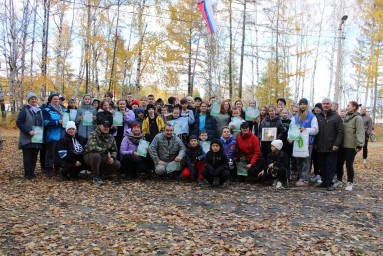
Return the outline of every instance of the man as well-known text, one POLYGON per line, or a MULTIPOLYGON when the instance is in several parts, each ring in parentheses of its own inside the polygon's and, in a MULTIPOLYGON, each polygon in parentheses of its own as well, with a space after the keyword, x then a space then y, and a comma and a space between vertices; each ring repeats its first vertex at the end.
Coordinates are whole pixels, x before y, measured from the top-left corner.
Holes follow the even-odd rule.
MULTIPOLYGON (((298 112, 292 119, 291 124, 298 124, 300 127, 300 131, 307 131, 309 135, 309 156, 304 158, 302 157, 296 157, 296 165, 299 172, 299 179, 296 184, 296 186, 301 187, 308 187, 308 181, 310 172, 311 164, 311 157, 314 140, 315 135, 318 133, 318 124, 316 116, 309 110, 308 105, 308 99, 303 98, 298 102, 299 108, 298 112)), ((294 143, 298 143, 298 141, 294 141, 294 143)))
POLYGON ((127 104, 127 108, 131 110, 132 110, 132 106, 133 96, 131 92, 128 92, 126 98, 127 104))
POLYGON ((84 160, 87 165, 91 167, 94 182, 98 185, 103 185, 104 183, 101 178, 102 174, 113 172, 119 169, 121 165, 117 158, 118 149, 114 137, 110 133, 110 128, 113 122, 113 118, 112 115, 105 115, 96 117, 102 120, 97 120, 98 125, 95 131, 91 132, 89 137, 84 155, 84 160))
POLYGON ((147 96, 148 102, 148 104, 153 104, 154 106, 156 102, 155 99, 155 98, 153 94, 151 94, 147 96))
POLYGON ((333 179, 335 175, 337 166, 337 157, 338 151, 343 139, 344 128, 343 127, 343 121, 337 113, 331 109, 331 100, 326 98, 322 100, 322 107, 323 111, 317 115, 319 131, 316 137, 316 142, 319 166, 321 177, 322 182, 320 187, 326 187, 328 191, 332 191, 335 189, 333 185, 333 179))
POLYGON ((202 98, 201 98, 197 96, 197 97, 194 98, 194 113, 198 112, 200 108, 200 106, 202 102, 202 98))
POLYGON ((150 145, 149 150, 150 155, 154 162, 155 166, 155 172, 159 175, 163 175, 170 172, 182 170, 181 169, 180 161, 184 158, 185 154, 185 147, 180 138, 179 138, 173 134, 173 126, 167 123, 165 126, 164 132, 157 134, 150 145), (172 171, 169 164, 173 165, 172 171))
POLYGON ((331 110, 337 113, 338 113, 339 104, 336 102, 332 102, 331 106, 331 110))
POLYGON ((365 134, 365 143, 363 149, 363 164, 367 164, 367 158, 368 150, 367 146, 369 138, 372 132, 373 126, 372 120, 370 116, 366 114, 366 107, 361 107, 361 111, 360 111, 362 119, 364 124, 365 134))
POLYGON ((264 166, 264 161, 261 156, 260 145, 258 137, 253 134, 252 133, 249 128, 249 123, 245 122, 240 125, 240 133, 237 138, 238 150, 238 160, 242 155, 245 157, 248 164, 244 167, 248 172, 248 176, 252 176, 257 178, 259 173, 263 170, 264 166))
POLYGON ((141 108, 143 108, 145 111, 148 104, 148 97, 144 96, 142 97, 141 98, 140 104, 141 108))
POLYGON ((173 110, 176 105, 176 98, 172 96, 168 98, 168 104, 166 104, 166 106, 168 109, 169 113, 173 112, 173 110))

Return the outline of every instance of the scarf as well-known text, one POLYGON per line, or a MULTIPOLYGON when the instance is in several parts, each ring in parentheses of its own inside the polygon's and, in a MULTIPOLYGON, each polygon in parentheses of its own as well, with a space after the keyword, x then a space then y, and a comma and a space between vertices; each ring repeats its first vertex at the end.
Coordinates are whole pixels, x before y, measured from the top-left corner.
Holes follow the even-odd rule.
POLYGON ((62 109, 61 105, 59 105, 61 104, 55 105, 51 103, 50 102, 50 106, 51 106, 58 111, 61 117, 63 116, 62 109))
POLYGON ((141 139, 143 138, 142 134, 138 135, 140 136, 135 136, 132 134, 127 133, 126 135, 131 142, 136 145, 138 145, 141 139))
POLYGON ((32 110, 35 114, 40 111, 40 110, 39 106, 33 106, 28 103, 27 105, 29 105, 31 110, 32 110))

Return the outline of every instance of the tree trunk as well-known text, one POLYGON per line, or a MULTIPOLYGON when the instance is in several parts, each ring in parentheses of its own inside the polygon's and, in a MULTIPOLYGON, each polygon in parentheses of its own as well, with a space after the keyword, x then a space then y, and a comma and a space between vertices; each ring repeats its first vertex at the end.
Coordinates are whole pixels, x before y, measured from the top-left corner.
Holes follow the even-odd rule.
POLYGON ((229 64, 229 98, 233 98, 233 85, 232 70, 233 72, 232 65, 233 60, 232 56, 233 52, 233 47, 232 22, 232 1, 230 1, 229 6, 229 64))
POLYGON ((41 93, 42 97, 45 97, 47 93, 47 71, 48 51, 48 47, 49 29, 49 25, 50 7, 51 3, 50 0, 44 0, 44 18, 43 25, 42 46, 42 58, 41 69, 41 73, 43 77, 43 81, 41 89, 41 93))
POLYGON ((242 29, 242 34, 241 53, 240 68, 239 87, 239 91, 238 95, 239 99, 242 99, 242 89, 243 69, 244 57, 245 39, 246 20, 246 0, 244 0, 243 20, 242 29))

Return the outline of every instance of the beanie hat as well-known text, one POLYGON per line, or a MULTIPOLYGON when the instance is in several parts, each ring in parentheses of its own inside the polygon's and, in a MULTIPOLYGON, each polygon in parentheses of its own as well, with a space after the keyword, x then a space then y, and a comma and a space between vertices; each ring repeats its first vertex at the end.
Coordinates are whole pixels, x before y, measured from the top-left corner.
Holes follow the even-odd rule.
POLYGON ((148 110, 151 108, 155 110, 155 106, 152 104, 148 104, 146 108, 148 110))
POLYGON ((140 105, 138 100, 132 100, 132 101, 131 105, 135 105, 139 106, 140 105))
POLYGON ((303 105, 308 105, 308 100, 306 98, 302 98, 301 100, 300 98, 298 105, 305 104, 303 105))
POLYGON ((318 108, 322 110, 323 111, 322 103, 316 103, 314 108, 318 108))
POLYGON ((191 135, 189 138, 189 142, 193 139, 199 140, 198 139, 196 135, 191 135))
POLYGON ((37 99, 37 95, 35 93, 31 92, 29 92, 27 96, 27 102, 29 102, 29 101, 32 97, 36 97, 37 99))
POLYGON ((136 114, 138 115, 140 113, 144 113, 144 109, 140 107, 136 109, 136 114))
POLYGON ((278 149, 279 150, 281 150, 283 146, 283 144, 282 140, 273 140, 271 143, 271 145, 278 149))
POLYGON ((131 129, 133 129, 133 128, 138 126, 141 130, 141 128, 140 123, 136 122, 135 122, 131 125, 131 129))
POLYGON ((48 102, 50 103, 51 102, 53 97, 55 96, 59 96, 59 94, 55 92, 51 92, 48 98, 48 102))
POLYGON ((65 128, 67 132, 69 130, 67 129, 73 128, 77 130, 76 126, 74 121, 68 121, 65 128))

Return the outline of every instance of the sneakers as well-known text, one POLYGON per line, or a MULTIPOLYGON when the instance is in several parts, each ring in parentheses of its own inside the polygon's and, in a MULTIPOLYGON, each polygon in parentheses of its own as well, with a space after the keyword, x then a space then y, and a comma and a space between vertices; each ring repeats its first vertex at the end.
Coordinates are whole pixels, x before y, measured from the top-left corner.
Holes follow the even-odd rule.
POLYGON ((349 182, 348 183, 345 189, 347 191, 352 191, 353 189, 353 183, 349 182))
POLYGON ((101 178, 96 177, 96 178, 93 179, 94 183, 98 185, 103 185, 104 183, 101 178))
POLYGON ((278 181, 275 187, 277 189, 283 189, 282 182, 278 181))
POLYGON ((338 180, 334 183, 333 187, 334 185, 334 188, 342 187, 343 186, 343 182, 338 180))
POLYGON ((298 181, 297 181, 295 185, 298 187, 308 187, 308 182, 306 181, 300 180, 298 181))
POLYGON ((321 176, 319 175, 315 175, 314 177, 310 179, 310 182, 313 183, 322 183, 321 176))
POLYGON ((367 159, 363 159, 363 164, 366 165, 367 163, 367 159))

